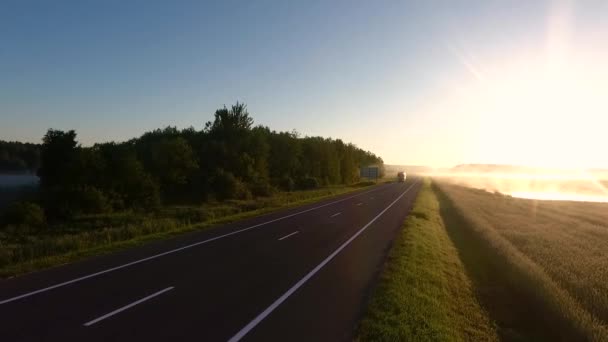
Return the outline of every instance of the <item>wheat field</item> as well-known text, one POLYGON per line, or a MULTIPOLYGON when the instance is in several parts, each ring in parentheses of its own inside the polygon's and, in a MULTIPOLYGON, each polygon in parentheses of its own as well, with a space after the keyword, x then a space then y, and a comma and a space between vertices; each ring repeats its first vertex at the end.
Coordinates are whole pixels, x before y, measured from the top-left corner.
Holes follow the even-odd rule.
POLYGON ((446 195, 474 231, 502 257, 508 260, 510 265, 517 269, 521 278, 522 286, 535 293, 550 308, 569 321, 590 340, 608 340, 608 204, 602 203, 547 201, 520 199, 512 197, 464 187, 440 181, 437 188, 446 195))

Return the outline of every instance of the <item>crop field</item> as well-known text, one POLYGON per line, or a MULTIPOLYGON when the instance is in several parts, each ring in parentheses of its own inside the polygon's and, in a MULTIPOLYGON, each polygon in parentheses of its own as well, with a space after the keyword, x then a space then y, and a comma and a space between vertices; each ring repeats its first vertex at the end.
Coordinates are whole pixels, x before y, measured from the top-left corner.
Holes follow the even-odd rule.
MULTIPOLYGON (((442 204, 442 214, 447 223, 452 215, 452 236, 466 232, 465 240, 477 239, 479 245, 485 246, 475 259, 469 259, 469 270, 476 267, 470 265, 483 262, 485 258, 498 260, 490 272, 503 279, 495 280, 494 288, 503 286, 511 290, 504 293, 493 292, 485 295, 485 305, 490 307, 490 315, 498 324, 501 337, 517 337, 519 326, 503 311, 522 312, 538 310, 535 314, 529 312, 519 315, 534 322, 548 321, 542 330, 557 330, 562 339, 608 340, 608 203, 599 203, 560 201, 545 201, 522 199, 464 187, 440 181, 435 187, 442 204), (508 293, 517 293, 520 300, 508 298, 508 293)), ((476 282, 479 287, 491 281, 478 273, 476 282)), ((466 251, 461 250, 461 257, 466 258, 466 251)), ((522 329, 530 332, 530 326, 522 329)))

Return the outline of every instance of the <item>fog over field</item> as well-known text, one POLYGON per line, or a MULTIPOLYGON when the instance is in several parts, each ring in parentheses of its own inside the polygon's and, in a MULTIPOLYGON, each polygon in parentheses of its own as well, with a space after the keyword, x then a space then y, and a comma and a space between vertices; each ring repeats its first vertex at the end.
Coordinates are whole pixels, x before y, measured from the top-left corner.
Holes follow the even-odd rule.
POLYGON ((563 200, 597 202, 608 202, 608 172, 604 170, 576 170, 541 168, 495 165, 460 165, 450 169, 438 169, 426 174, 439 179, 449 181, 456 184, 485 190, 491 192, 498 192, 516 197, 546 200, 563 200))
POLYGON ((0 187, 13 187, 24 186, 35 185, 39 182, 39 178, 35 175, 21 174, 0 174, 0 187))

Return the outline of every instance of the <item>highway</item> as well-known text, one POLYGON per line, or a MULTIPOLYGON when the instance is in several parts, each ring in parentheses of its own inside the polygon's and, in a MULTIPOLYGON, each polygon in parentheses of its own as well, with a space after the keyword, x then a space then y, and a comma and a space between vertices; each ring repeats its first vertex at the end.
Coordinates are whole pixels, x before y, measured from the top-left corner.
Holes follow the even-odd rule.
POLYGON ((6 280, 0 281, 0 340, 5 341, 336 341, 352 340, 356 324, 390 247, 414 201, 421 183, 418 179, 411 178, 404 183, 383 184, 323 201, 161 241, 152 242, 142 246, 6 280))

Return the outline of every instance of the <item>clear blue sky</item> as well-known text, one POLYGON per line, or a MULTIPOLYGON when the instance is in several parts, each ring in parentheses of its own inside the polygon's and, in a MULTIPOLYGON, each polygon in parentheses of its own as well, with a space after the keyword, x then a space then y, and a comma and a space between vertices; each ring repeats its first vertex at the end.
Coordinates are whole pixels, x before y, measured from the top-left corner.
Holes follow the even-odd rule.
MULTIPOLYGON (((112 140, 124 140, 165 125, 201 128, 217 108, 239 101, 246 103, 257 124, 263 124, 277 130, 297 130, 303 134, 341 138, 382 155, 387 163, 446 165, 463 162, 534 162, 535 153, 519 158, 505 150, 498 157, 487 148, 506 150, 490 132, 501 132, 489 113, 497 109, 470 102, 486 89, 500 89, 507 76, 533 68, 541 55, 544 66, 553 31, 567 24, 567 46, 580 45, 585 52, 567 60, 583 65, 606 57, 606 36, 607 1, 588 2, 578 6, 562 1, 498 1, 217 1, 3 1, 0 7, 0 140, 39 141, 47 128, 76 129, 83 145, 112 140)), ((601 75, 606 70, 600 65, 588 74, 601 75)), ((506 99, 484 94, 492 102, 500 103, 506 99)), ((526 131, 528 144, 535 133, 526 131)))

